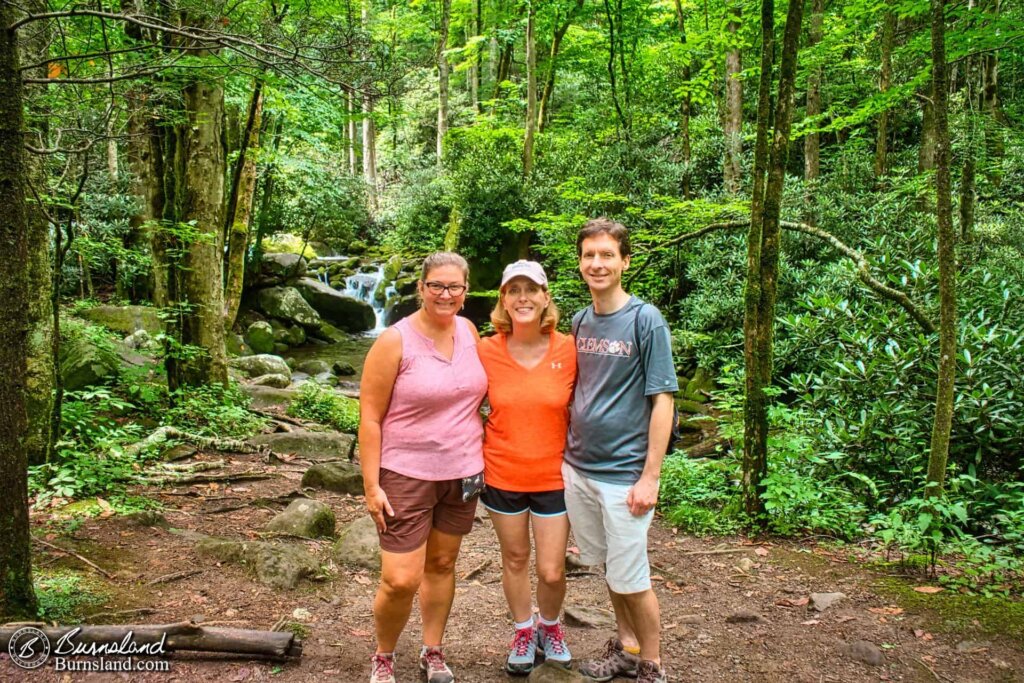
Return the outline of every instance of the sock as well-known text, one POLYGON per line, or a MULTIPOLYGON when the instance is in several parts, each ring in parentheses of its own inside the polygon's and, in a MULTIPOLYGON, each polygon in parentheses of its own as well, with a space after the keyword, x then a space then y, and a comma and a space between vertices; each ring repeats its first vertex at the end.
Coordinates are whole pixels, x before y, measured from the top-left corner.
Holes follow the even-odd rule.
POLYGON ((442 649, 442 645, 429 646, 429 647, 425 644, 421 646, 421 654, 420 652, 421 657, 426 653, 428 649, 433 649, 440 650, 442 649))
POLYGON ((560 620, 556 617, 552 622, 539 615, 539 623, 546 627, 552 627, 558 624, 560 620))
POLYGON ((635 656, 639 656, 641 650, 639 646, 625 646, 624 644, 623 649, 624 651, 635 656))
POLYGON ((534 628, 534 623, 532 617, 524 622, 518 622, 514 624, 515 630, 519 630, 527 628, 534 628))
POLYGON ((394 652, 376 652, 375 655, 379 657, 390 658, 394 659, 394 652))

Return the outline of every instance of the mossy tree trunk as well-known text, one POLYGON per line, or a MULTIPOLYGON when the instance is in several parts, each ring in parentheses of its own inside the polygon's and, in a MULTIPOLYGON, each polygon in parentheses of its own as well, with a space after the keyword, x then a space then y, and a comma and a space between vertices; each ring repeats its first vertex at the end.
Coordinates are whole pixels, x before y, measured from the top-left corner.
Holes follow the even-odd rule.
POLYGON ((263 98, 262 81, 257 79, 250 102, 239 158, 236 164, 228 206, 227 227, 228 241, 225 289, 225 329, 229 330, 234 323, 239 307, 242 294, 245 270, 245 258, 249 242, 249 236, 256 182, 256 157, 259 147, 259 139, 262 120, 263 98))
MULTIPOLYGON (((50 429, 56 373, 53 346, 54 323, 51 290, 53 278, 50 227, 44 209, 33 200, 25 206, 28 232, 28 312, 29 320, 26 389, 25 401, 29 424, 25 444, 29 465, 39 465, 48 460, 55 436, 51 437, 50 429)), ((50 38, 50 22, 34 22, 19 43, 22 64, 41 64, 25 72, 28 77, 47 78, 46 56, 50 38)), ((29 115, 27 126, 35 146, 46 147, 49 129, 46 115, 42 110, 47 88, 43 83, 25 86, 24 95, 29 115)), ((49 195, 43 156, 32 154, 25 157, 26 179, 35 189, 40 198, 49 195)), ((43 0, 30 0, 25 7, 33 13, 42 13, 48 10, 43 0)))
POLYGON ((726 58, 725 81, 725 111, 723 127, 725 136, 725 153, 723 163, 723 179, 725 190, 732 194, 739 193, 741 182, 742 130, 742 83, 740 79, 742 68, 742 57, 739 42, 740 17, 742 10, 740 5, 734 5, 727 10, 735 19, 728 22, 726 29, 730 43, 726 58))
POLYGON ((772 143, 766 156, 768 119, 771 114, 769 89, 771 85, 770 67, 773 54, 772 42, 774 2, 764 0, 762 6, 762 22, 767 23, 762 41, 762 69, 768 68, 768 76, 763 72, 760 80, 758 133, 755 151, 755 173, 767 174, 765 179, 755 176, 755 193, 763 187, 763 199, 755 194, 748 246, 748 283, 745 304, 745 349, 746 393, 744 423, 744 467, 742 480, 745 509, 753 521, 759 519, 763 512, 763 481, 767 473, 767 397, 764 390, 771 384, 773 355, 774 325, 781 229, 780 222, 781 204, 790 139, 799 43, 805 0, 792 0, 789 4, 781 54, 777 103, 774 113, 774 131, 772 143))
MULTIPOLYGON (((880 92, 885 93, 890 89, 892 80, 892 53, 894 45, 897 22, 897 17, 895 13, 890 11, 885 13, 882 25, 880 41, 880 64, 879 87, 880 92)), ((888 108, 879 113, 874 162, 874 174, 876 178, 883 178, 888 173, 888 143, 890 114, 888 108)))
POLYGON ((944 485, 952 424, 956 367, 956 280, 955 239, 952 217, 951 192, 951 157, 948 121, 948 68, 945 49, 945 0, 931 0, 932 92, 935 151, 935 181, 940 303, 939 352, 935 415, 931 439, 925 496, 937 497, 942 495, 944 485))
MULTIPOLYGON (((812 132, 804 137, 805 222, 811 225, 816 225, 814 205, 820 171, 820 133, 812 132)), ((822 114, 822 67, 819 63, 812 68, 807 76, 806 115, 808 119, 814 119, 822 114)), ((824 15, 824 0, 813 0, 808 40, 809 48, 818 45, 823 38, 824 15)), ((812 125, 816 127, 821 123, 816 121, 812 125)))
POLYGON ((34 618, 36 614, 36 598, 33 590, 27 488, 27 450, 28 420, 26 410, 26 386, 29 319, 29 227, 25 201, 25 181, 23 96, 16 31, 6 29, 15 19, 14 5, 0 2, 0 395, 3 399, 0 403, 0 617, 12 619, 34 618))

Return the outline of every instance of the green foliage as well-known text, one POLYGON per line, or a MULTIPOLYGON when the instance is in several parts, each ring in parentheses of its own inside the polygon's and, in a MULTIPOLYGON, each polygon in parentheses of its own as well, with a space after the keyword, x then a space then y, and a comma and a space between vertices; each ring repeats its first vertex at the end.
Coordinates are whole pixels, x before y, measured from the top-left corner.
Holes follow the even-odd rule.
POLYGON ((310 381, 303 384, 298 395, 288 408, 288 415, 314 421, 346 433, 357 433, 359 424, 359 405, 357 401, 337 394, 329 388, 321 386, 315 382, 310 381))
POLYGON ((47 622, 73 623, 84 617, 83 610, 101 606, 107 600, 107 595, 86 578, 76 573, 67 570, 53 569, 36 569, 34 578, 35 590, 38 601, 38 618, 47 622))
POLYGON ((164 424, 176 426, 198 435, 238 438, 244 438, 257 433, 265 421, 247 410, 250 400, 235 382, 225 386, 215 384, 198 387, 183 388, 171 396, 171 407, 167 410, 163 419, 164 424))

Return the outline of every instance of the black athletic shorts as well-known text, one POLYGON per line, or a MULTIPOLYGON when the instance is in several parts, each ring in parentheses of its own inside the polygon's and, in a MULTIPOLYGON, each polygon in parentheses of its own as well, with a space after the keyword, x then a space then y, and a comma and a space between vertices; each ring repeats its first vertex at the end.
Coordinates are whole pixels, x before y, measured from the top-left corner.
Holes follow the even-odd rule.
POLYGON ((500 489, 487 485, 480 499, 485 508, 491 512, 508 515, 515 515, 523 513, 529 510, 533 515, 544 517, 552 517, 566 514, 566 508, 564 494, 564 489, 536 492, 517 492, 500 489))

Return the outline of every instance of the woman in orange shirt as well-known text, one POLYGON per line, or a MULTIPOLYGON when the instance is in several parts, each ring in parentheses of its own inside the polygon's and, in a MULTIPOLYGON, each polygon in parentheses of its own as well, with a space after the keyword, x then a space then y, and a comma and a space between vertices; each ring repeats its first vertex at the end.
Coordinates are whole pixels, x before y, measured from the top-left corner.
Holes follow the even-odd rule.
POLYGON ((572 660, 559 619, 565 592, 565 553, 569 530, 561 472, 568 422, 568 407, 576 377, 576 352, 572 337, 555 331, 559 314, 549 294, 544 270, 537 262, 521 260, 506 266, 502 277, 499 300, 490 318, 498 334, 480 341, 478 352, 488 378, 488 395, 491 412, 485 427, 484 454, 486 487, 481 499, 491 518, 500 544, 503 569, 502 584, 516 627, 505 671, 523 676, 531 671, 539 647, 547 660, 566 665, 572 660), (531 551, 530 530, 531 523, 536 551, 538 622, 534 623, 529 568, 531 551))

